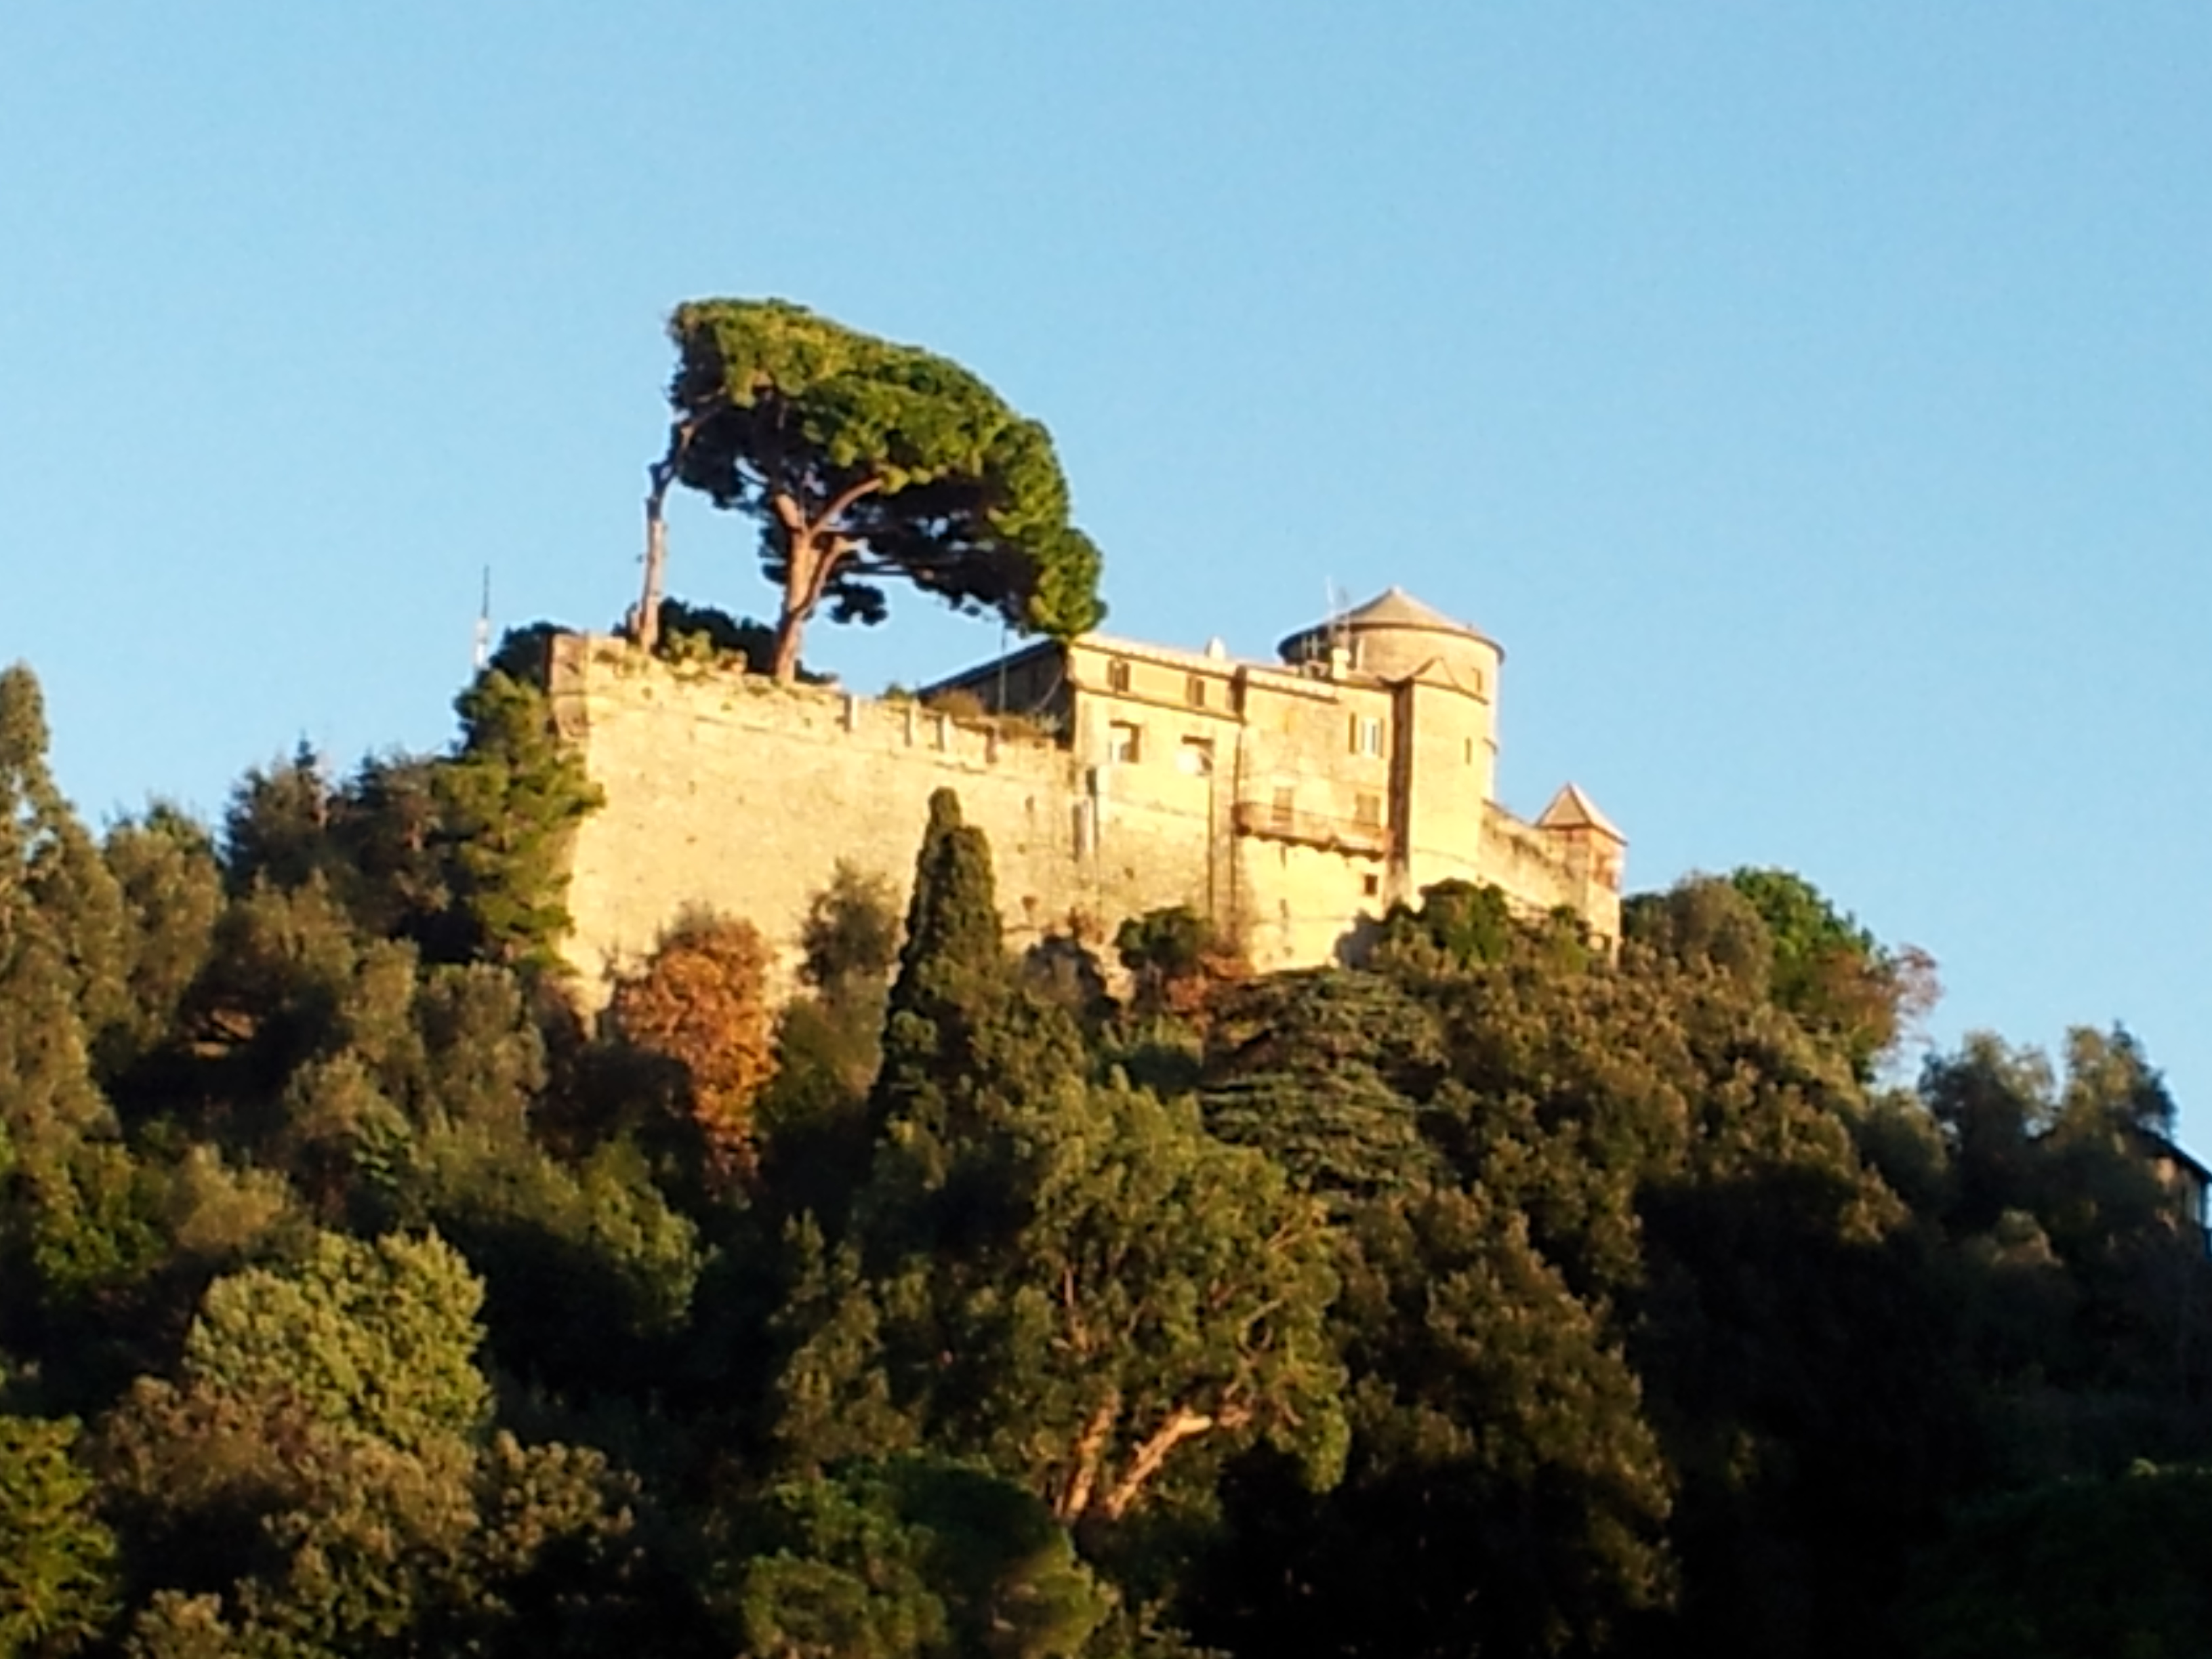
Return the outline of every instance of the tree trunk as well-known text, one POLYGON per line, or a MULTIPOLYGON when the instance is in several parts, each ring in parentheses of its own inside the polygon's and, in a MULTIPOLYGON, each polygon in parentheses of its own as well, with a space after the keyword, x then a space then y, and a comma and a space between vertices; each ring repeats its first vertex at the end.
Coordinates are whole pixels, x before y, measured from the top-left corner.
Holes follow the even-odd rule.
POLYGON ((657 646, 666 551, 666 528, 664 513, 665 489, 656 478, 655 485, 646 498, 647 532, 642 593, 631 620, 631 640, 641 650, 649 655, 657 646))
POLYGON ((648 466, 649 488, 645 501, 647 531, 642 593, 631 619, 630 635, 634 643, 649 655, 657 645, 664 583, 666 551, 665 498, 677 474, 679 461, 692 434, 688 423, 672 428, 669 448, 664 458, 648 466))
POLYGON ((782 529, 787 556, 784 601, 777 628, 772 672, 778 683, 790 684, 797 678, 801 637, 805 625, 817 607, 837 568, 861 544, 841 532, 839 526, 854 504, 883 487, 879 478, 865 477, 842 491, 810 520, 796 497, 781 489, 769 497, 768 506, 782 529))
POLYGON ((796 679, 803 629, 813 609, 819 560, 817 526, 809 521, 797 501, 788 494, 778 493, 769 503, 783 532, 786 570, 783 598, 776 629, 771 672, 778 684, 789 684, 796 679))
POLYGON ((838 566, 853 551, 855 544, 825 528, 828 517, 809 523, 794 510, 778 506, 778 517, 784 526, 787 550, 785 590, 776 633, 771 673, 779 683, 789 684, 797 679, 803 630, 817 609, 838 566))
POLYGON ((779 622, 775 641, 771 668, 773 677, 778 684, 789 684, 796 681, 804 619, 787 614, 779 622))
POLYGON ((771 672, 778 684, 789 684, 796 680, 804 626, 813 609, 811 591, 817 558, 811 531, 787 532, 787 555, 785 593, 777 624, 771 672))

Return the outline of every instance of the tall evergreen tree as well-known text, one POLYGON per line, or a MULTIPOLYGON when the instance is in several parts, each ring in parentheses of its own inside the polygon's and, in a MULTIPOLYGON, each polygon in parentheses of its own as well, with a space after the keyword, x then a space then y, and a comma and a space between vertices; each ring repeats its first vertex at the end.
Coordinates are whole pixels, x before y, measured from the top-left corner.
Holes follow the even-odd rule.
POLYGON ((233 892, 243 892, 258 881, 285 890, 303 884, 319 872, 328 876, 336 856, 329 836, 333 793, 320 757, 302 739, 289 759, 249 771, 233 792, 222 823, 223 867, 233 892))
POLYGON ((13 887, 27 904, 68 980, 80 1023, 88 1039, 128 1017, 127 939, 122 893, 94 840, 58 789, 47 764, 48 734, 40 687, 27 666, 19 664, 0 672, 0 896, 13 887))
POLYGON ((453 856, 452 887, 457 902, 473 926, 477 951, 488 958, 539 971, 560 971, 559 941, 568 929, 566 854, 576 823, 599 806, 602 794, 586 775, 580 758, 561 741, 543 691, 494 665, 456 700, 465 733, 459 752, 436 772, 435 788, 443 831, 453 856))
POLYGON ((127 1008, 120 890, 52 782, 46 763, 46 731, 39 687, 27 669, 19 665, 0 672, 0 1171, 9 1201, 0 1212, 0 1317, 12 1297, 33 1288, 50 1301, 128 1274, 140 1258, 141 1233, 130 1214, 132 1174, 128 1157, 114 1141, 114 1118, 90 1071, 90 1029, 124 1018, 127 1008))
POLYGON ((988 841, 981 830, 963 823, 957 793, 944 787, 933 793, 917 863, 898 973, 890 992, 875 1107, 878 1121, 915 1146, 935 1143, 962 1132, 961 1115, 973 1109, 977 1095, 1021 1085, 1018 1076, 986 1075, 986 1060, 993 1055, 1011 1066, 1024 1028, 1048 1019, 1046 1012, 1027 1005, 1016 994, 1004 950, 988 841))

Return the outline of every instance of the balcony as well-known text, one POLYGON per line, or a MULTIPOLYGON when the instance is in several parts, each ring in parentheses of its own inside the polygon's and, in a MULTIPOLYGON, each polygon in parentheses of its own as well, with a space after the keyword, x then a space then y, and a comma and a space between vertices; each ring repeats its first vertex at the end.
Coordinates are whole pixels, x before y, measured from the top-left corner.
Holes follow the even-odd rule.
POLYGON ((1279 807, 1268 802, 1248 801, 1236 803, 1233 820, 1235 833, 1379 859, 1387 856, 1392 844, 1388 825, 1279 807))

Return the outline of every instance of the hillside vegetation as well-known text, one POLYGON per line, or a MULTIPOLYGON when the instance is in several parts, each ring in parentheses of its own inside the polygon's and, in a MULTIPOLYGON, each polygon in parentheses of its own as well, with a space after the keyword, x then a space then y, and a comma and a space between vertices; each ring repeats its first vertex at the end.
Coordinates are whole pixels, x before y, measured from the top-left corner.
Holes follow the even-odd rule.
POLYGON ((743 916, 687 917, 589 1026, 574 1014, 559 965, 562 838, 595 800, 529 684, 495 666, 463 696, 454 748, 326 775, 308 755, 246 777, 218 826, 159 806, 94 836, 53 787, 37 684, 21 667, 0 676, 0 1654, 634 1656, 1170 1659, 1173 1656, 2196 1655, 2212 1641, 2212 1273, 2166 1158, 2172 1103, 2125 1032, 2077 1030, 2057 1060, 1981 1036, 1887 1084, 1933 981, 1925 959, 1875 941, 1797 876, 1749 871, 1634 898, 1617 958, 1564 922, 1516 920, 1493 891, 1449 885, 1393 914, 1365 967, 1256 978, 1194 916, 1163 912, 1099 940, 1010 955, 1000 937, 988 844, 943 792, 920 824, 912 901, 897 915, 880 879, 846 871, 815 905, 799 994, 771 1003, 764 944, 743 916))

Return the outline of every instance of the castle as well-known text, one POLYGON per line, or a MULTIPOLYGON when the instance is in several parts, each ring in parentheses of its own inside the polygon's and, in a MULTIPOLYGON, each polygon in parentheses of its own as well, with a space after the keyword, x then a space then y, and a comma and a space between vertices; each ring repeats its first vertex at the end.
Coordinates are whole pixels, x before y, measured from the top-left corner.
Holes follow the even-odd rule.
POLYGON ((1393 588, 1368 604, 1289 636, 1274 664, 1092 635, 1034 644, 930 686, 917 701, 872 700, 823 687, 787 686, 729 667, 663 663, 617 640, 572 635, 555 640, 546 671, 556 719, 606 799, 577 833, 571 856, 569 957, 587 1000, 603 1000, 611 974, 635 964, 686 907, 749 918, 791 963, 809 904, 843 862, 907 887, 931 792, 949 785, 992 843, 1008 940, 1018 947, 1060 933, 1104 946, 1122 919, 1175 904, 1206 915, 1259 969, 1311 966, 1352 957, 1387 907, 1445 878, 1496 884, 1522 910, 1571 909, 1601 942, 1618 937, 1624 838, 1577 787, 1564 786, 1532 823, 1493 800, 1500 647, 1478 631, 1393 588))

